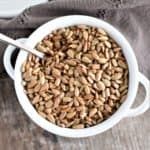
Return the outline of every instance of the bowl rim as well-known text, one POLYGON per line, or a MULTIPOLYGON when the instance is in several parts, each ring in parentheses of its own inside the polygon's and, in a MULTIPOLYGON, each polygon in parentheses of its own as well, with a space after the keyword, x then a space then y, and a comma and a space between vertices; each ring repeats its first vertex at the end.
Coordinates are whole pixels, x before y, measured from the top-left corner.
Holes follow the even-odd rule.
POLYGON ((116 124, 123 118, 125 117, 134 101, 137 92, 138 84, 138 66, 137 61, 132 48, 131 47, 129 43, 120 31, 119 31, 114 27, 108 23, 100 19, 94 18, 94 17, 79 15, 71 15, 67 16, 64 16, 51 20, 37 28, 29 37, 26 42, 26 45, 28 45, 32 48, 40 41, 39 38, 43 39, 43 37, 51 32, 51 31, 47 33, 48 29, 53 30, 59 28, 60 28, 71 25, 80 24, 84 24, 92 26, 104 28, 113 39, 121 46, 129 67, 129 88, 127 96, 127 98, 125 101, 113 115, 106 120, 94 126, 88 128, 80 129, 75 129, 63 128, 51 123, 42 117, 37 113, 35 109, 30 102, 23 90, 23 86, 21 84, 21 79, 22 81, 20 68, 22 63, 21 62, 26 59, 28 53, 24 51, 20 51, 16 61, 15 70, 15 88, 18 99, 25 112, 31 119, 31 120, 44 129, 50 132, 61 136, 70 137, 86 137, 98 134, 103 132, 109 129, 116 124))

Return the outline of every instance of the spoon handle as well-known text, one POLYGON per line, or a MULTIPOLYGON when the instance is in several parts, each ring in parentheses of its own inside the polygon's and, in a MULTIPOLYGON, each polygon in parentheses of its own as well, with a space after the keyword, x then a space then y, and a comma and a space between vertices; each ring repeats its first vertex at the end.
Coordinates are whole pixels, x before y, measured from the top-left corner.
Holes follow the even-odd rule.
POLYGON ((37 56, 41 58, 45 57, 44 56, 44 54, 43 53, 36 50, 28 47, 17 41, 16 41, 13 39, 1 33, 0 34, 0 41, 2 41, 10 44, 16 47, 24 50, 37 56))

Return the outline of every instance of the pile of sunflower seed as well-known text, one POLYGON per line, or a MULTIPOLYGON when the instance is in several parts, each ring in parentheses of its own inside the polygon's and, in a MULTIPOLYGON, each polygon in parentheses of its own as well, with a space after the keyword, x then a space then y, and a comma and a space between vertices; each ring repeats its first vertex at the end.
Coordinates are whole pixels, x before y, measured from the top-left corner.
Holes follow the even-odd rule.
POLYGON ((83 25, 78 25, 59 29, 54 31, 48 35, 40 42, 36 45, 36 49, 46 54, 46 57, 42 60, 31 54, 29 54, 27 59, 22 66, 22 76, 25 92, 38 113, 47 120, 61 127, 72 128, 76 129, 89 127, 97 124, 109 118, 119 107, 126 98, 128 90, 128 67, 120 46, 102 29, 83 25))

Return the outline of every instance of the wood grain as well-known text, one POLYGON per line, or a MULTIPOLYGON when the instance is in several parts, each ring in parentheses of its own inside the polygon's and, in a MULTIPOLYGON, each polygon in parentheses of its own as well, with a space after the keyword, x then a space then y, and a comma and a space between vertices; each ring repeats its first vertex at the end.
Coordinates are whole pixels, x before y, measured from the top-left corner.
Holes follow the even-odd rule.
MULTIPOLYGON (((79 149, 86 150, 144 150, 150 150, 150 110, 140 116, 133 118, 125 118, 113 128, 101 134, 92 137, 86 138, 76 139, 66 138, 54 135, 45 131, 33 123, 26 115, 20 105, 17 99, 14 88, 13 82, 8 76, 4 70, 2 64, 0 64, 1 67, 0 72, 0 150, 81 150, 79 149)), ((140 87, 138 94, 136 102, 141 103, 137 100, 144 100, 144 88, 140 87)))

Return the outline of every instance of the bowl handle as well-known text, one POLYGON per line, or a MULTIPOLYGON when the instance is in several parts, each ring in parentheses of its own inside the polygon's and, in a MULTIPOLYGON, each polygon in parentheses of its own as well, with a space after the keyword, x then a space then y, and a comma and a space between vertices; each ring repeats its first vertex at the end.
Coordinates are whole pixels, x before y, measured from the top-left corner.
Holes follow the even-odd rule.
MULTIPOLYGON (((10 77, 14 80, 14 69, 11 63, 11 59, 13 52, 17 49, 13 46, 9 45, 6 49, 4 53, 3 61, 5 69, 6 69, 6 71, 10 77)), ((26 38, 21 38, 19 39, 16 40, 23 43, 26 41, 26 38)))
POLYGON ((150 82, 143 74, 139 72, 138 74, 139 82, 141 82, 141 85, 142 83, 146 91, 146 94, 144 102, 142 104, 135 108, 130 108, 128 114, 127 112, 127 117, 133 117, 139 115, 143 113, 150 108, 150 82))

